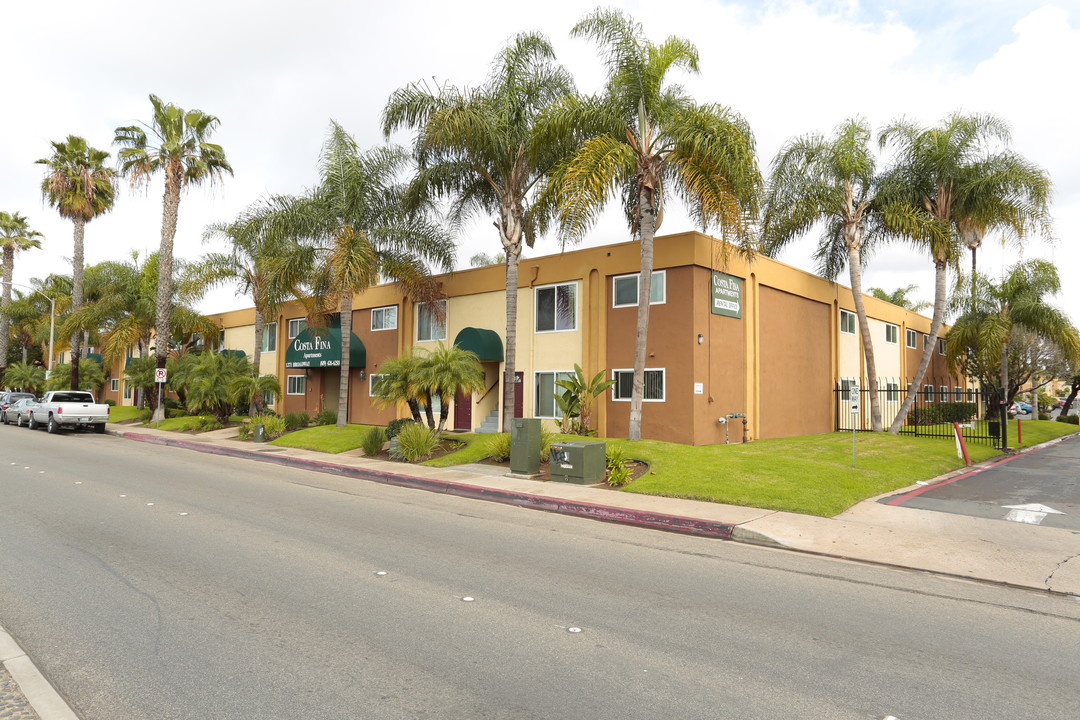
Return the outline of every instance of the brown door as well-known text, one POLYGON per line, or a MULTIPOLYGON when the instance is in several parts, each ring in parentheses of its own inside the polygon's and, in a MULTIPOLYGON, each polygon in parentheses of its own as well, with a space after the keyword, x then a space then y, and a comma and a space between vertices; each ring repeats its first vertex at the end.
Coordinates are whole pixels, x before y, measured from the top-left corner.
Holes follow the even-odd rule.
POLYGON ((472 408, 472 393, 467 393, 458 392, 455 398, 454 411, 454 429, 458 431, 464 431, 468 432, 472 430, 471 412, 472 408))
POLYGON ((514 418, 523 418, 523 384, 523 372, 515 372, 515 378, 514 401, 514 418))

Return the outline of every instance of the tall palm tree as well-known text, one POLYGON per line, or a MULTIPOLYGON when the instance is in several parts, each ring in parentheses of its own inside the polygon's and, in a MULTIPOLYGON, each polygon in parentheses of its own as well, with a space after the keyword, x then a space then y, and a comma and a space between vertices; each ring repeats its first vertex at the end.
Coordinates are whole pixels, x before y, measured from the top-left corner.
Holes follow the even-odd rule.
MULTIPOLYGON (((220 223, 209 226, 204 233, 204 241, 214 238, 224 238, 231 244, 228 252, 207 254, 189 270, 205 288, 231 283, 254 302, 255 314, 253 365, 256 379, 260 371, 262 343, 266 319, 273 316, 279 304, 295 294, 303 281, 303 273, 310 263, 310 249, 288 242, 276 242, 259 231, 261 206, 252 206, 231 223, 220 223)), ((253 396, 249 411, 253 416, 263 409, 262 394, 258 393, 253 396)))
POLYGON ((928 221, 920 227, 894 225, 893 232, 905 235, 917 246, 929 250, 935 266, 935 302, 930 332, 920 362, 903 403, 889 430, 897 434, 910 409, 930 363, 944 316, 947 290, 947 268, 958 261, 963 224, 974 218, 981 229, 1002 228, 1021 236, 1047 219, 1038 204, 1015 202, 1015 185, 1002 182, 998 160, 1002 154, 997 148, 1009 139, 1008 127, 998 117, 953 113, 936 127, 926 128, 906 120, 895 121, 882 131, 878 139, 882 147, 890 146, 896 151, 896 162, 883 179, 882 193, 890 199, 924 215, 928 221))
POLYGON ((702 226, 719 225, 725 238, 737 242, 748 255, 753 248, 748 230, 749 218, 756 216, 761 182, 752 133, 744 119, 726 107, 714 104, 697 105, 680 86, 668 83, 668 74, 674 67, 698 73, 698 50, 685 39, 672 37, 657 45, 645 39, 641 26, 617 10, 594 10, 573 28, 571 36, 589 38, 597 44, 608 72, 605 90, 599 95, 567 98, 541 124, 546 138, 576 138, 584 141, 576 153, 555 173, 550 186, 560 205, 559 215, 565 239, 580 240, 612 193, 620 193, 632 233, 640 237, 641 253, 629 439, 640 439, 646 350, 653 267, 653 238, 662 220, 666 191, 674 192, 687 203, 702 226))
MULTIPOLYGON (((81 137, 69 135, 65 141, 52 142, 53 155, 35 162, 48 166, 41 186, 44 197, 63 217, 74 223, 74 242, 72 286, 72 308, 77 309, 83 302, 84 240, 86 223, 110 211, 115 203, 116 189, 116 172, 104 165, 110 153, 92 147, 81 137)), ((81 348, 79 335, 74 333, 69 341, 72 360, 71 389, 78 389, 81 348)))
POLYGON ((881 288, 875 287, 868 288, 868 292, 874 297, 878 299, 918 313, 933 307, 933 303, 926 301, 916 301, 910 300, 908 296, 919 286, 912 284, 905 287, 898 288, 890 293, 881 288))
MULTIPOLYGON (((353 296, 387 278, 398 282, 411 298, 423 301, 436 298, 441 294, 426 265, 430 262, 447 271, 453 267, 454 245, 449 235, 420 212, 409 212, 405 205, 404 188, 394 182, 409 157, 401 148, 384 147, 361 151, 354 139, 334 121, 320 157, 320 184, 303 197, 274 197, 252 218, 253 230, 276 242, 290 239, 304 243, 314 251, 315 264, 308 283, 321 308, 336 305, 340 313, 341 346, 340 375, 337 426, 344 427, 347 423, 350 346, 353 296)), ((311 319, 317 321, 323 316, 319 311, 311 319)))
MULTIPOLYGON (((233 172, 220 145, 209 142, 209 138, 220 122, 217 117, 198 110, 184 110, 151 94, 149 98, 153 108, 150 124, 117 127, 114 143, 120 147, 118 157, 122 174, 130 178, 134 187, 148 182, 159 171, 164 172, 163 217, 160 248, 155 330, 156 334, 155 353, 158 368, 165 368, 168 351, 173 275, 173 246, 181 196, 185 187, 218 181, 233 172), (148 138, 146 130, 150 130, 154 138, 148 138)), ((164 404, 158 402, 151 422, 164 420, 164 404)), ((159 396, 163 387, 159 383, 159 396)))
POLYGON ((42 247, 38 238, 43 237, 41 233, 31 229, 26 218, 17 212, 11 213, 0 211, 0 249, 2 249, 2 284, 2 301, 0 301, 0 378, 6 368, 9 348, 13 274, 15 256, 18 251, 42 247))
POLYGON ((500 262, 505 265, 505 331, 503 389, 503 430, 510 432, 515 391, 518 270, 523 241, 532 248, 551 208, 532 202, 534 190, 569 149, 563 143, 551 142, 537 134, 537 119, 551 104, 574 93, 574 84, 568 72, 554 62, 554 53, 548 40, 538 33, 524 33, 513 38, 498 54, 485 84, 475 89, 443 86, 433 90, 419 82, 395 91, 383 113, 383 130, 387 136, 401 127, 418 128, 413 154, 419 167, 413 187, 418 198, 436 197, 451 200, 450 215, 454 228, 473 215, 494 215, 502 249, 500 262))

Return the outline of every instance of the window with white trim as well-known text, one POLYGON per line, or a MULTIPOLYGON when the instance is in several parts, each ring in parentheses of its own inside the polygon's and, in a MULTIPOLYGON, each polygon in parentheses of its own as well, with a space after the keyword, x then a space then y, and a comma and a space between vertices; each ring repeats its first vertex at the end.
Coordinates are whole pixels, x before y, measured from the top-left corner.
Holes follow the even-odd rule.
MULTIPOLYGON (((644 369, 643 402, 665 402, 665 369, 644 369)), ((612 387, 613 399, 617 401, 631 401, 633 385, 633 369, 613 370, 613 378, 617 382, 612 387)))
POLYGON ((896 324, 885 323, 885 342, 891 344, 898 344, 898 336, 899 328, 896 324))
POLYGON ((416 303, 416 342, 437 341, 446 340, 446 300, 440 300, 433 303, 416 303))
POLYGON ((912 349, 917 349, 917 332, 912 329, 906 329, 906 347, 912 349))
MULTIPOLYGON (((613 308, 637 306, 639 299, 638 291, 640 278, 640 273, 613 277, 613 308)), ((666 304, 666 270, 661 270, 652 272, 652 283, 650 293, 650 304, 666 304)))
POLYGON ((849 402, 851 398, 851 391, 854 384, 854 380, 849 378, 842 378, 840 382, 841 400, 845 402, 849 402))
POLYGON ((567 380, 573 377, 573 373, 568 371, 554 371, 550 372, 535 372, 534 417, 541 418, 560 418, 562 417, 555 397, 567 391, 555 383, 560 380, 567 380))
POLYGON ((371 331, 393 330, 397 328, 397 318, 398 310, 397 305, 371 309, 371 331))
POLYGON ((277 321, 265 323, 264 327, 261 350, 263 352, 276 352, 277 342, 277 321))
POLYGON ((954 392, 954 401, 958 402, 962 402, 964 398, 963 388, 959 386, 955 386, 953 390, 954 392))
POLYGON ((307 318, 295 318, 288 320, 288 339, 294 339, 307 328, 307 318))
POLYGON ((975 398, 975 392, 973 388, 967 388, 967 400, 970 402, 974 402, 975 398))
POLYGON ((110 381, 110 392, 118 392, 119 388, 119 378, 111 378, 110 381))
POLYGON ((942 402, 949 402, 949 390, 948 386, 939 386, 939 396, 942 402))
POLYGON ((886 402, 899 402, 899 387, 898 383, 888 382, 886 384, 886 402))
POLYGON ((935 388, 932 384, 927 384, 923 386, 923 390, 924 402, 931 403, 935 402, 935 388))
POLYGON ((571 331, 576 330, 577 310, 576 304, 577 288, 577 282, 572 282, 536 288, 535 301, 535 332, 548 332, 571 331))
POLYGON ((124 387, 124 391, 123 395, 124 399, 132 399, 132 386, 129 382, 125 382, 124 387))
POLYGON ((856 315, 849 311, 841 309, 840 312, 840 332, 847 334, 855 334, 856 330, 856 315))
POLYGON ((369 397, 382 397, 385 395, 380 390, 378 384, 384 379, 390 377, 389 375, 385 374, 369 374, 369 397))
POLYGON ((289 375, 287 378, 287 383, 286 394, 291 395, 304 395, 306 392, 306 375, 289 375))
POLYGON ((938 338, 938 354, 943 356, 945 355, 946 341, 942 338, 938 338))
POLYGON ((262 392, 262 399, 263 405, 268 407, 275 405, 275 401, 276 397, 274 393, 270 392, 262 392))

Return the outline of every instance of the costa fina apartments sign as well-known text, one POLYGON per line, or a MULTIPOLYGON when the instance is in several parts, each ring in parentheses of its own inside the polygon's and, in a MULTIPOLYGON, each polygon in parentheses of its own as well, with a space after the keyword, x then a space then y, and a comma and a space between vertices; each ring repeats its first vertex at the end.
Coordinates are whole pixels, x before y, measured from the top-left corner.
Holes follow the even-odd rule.
MULTIPOLYGON (((286 351, 285 368, 320 368, 339 367, 341 363, 341 332, 339 327, 330 327, 314 333, 310 328, 303 331, 288 344, 286 351)), ((366 350, 357 336, 352 334, 350 346, 350 367, 366 367, 366 350)))
POLYGON ((713 271, 711 286, 711 310, 713 314, 737 318, 741 318, 742 304, 743 279, 715 271, 713 271))

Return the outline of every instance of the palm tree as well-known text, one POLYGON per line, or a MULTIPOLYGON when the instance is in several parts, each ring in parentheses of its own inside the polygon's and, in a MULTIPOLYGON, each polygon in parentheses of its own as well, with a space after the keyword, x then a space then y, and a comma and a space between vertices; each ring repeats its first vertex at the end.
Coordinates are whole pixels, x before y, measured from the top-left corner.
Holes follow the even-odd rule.
MULTIPOLYGON (((79 362, 78 375, 79 386, 77 390, 97 391, 106 383, 102 365, 90 358, 81 358, 79 362)), ((70 388, 73 365, 68 363, 56 364, 51 370, 49 377, 45 384, 45 390, 59 390, 70 388)))
POLYGON ((718 223, 726 239, 735 240, 748 255, 753 250, 748 230, 749 217, 756 216, 760 181, 751 129, 741 117, 722 105, 697 105, 680 86, 667 83, 668 72, 675 67, 698 72, 697 48, 684 39, 673 37, 656 46, 645 38, 640 25, 618 11, 600 9, 588 15, 572 29, 572 36, 589 38, 597 43, 608 71, 606 90, 597 96, 567 98, 542 122, 542 134, 546 139, 573 138, 584 140, 577 152, 556 171, 549 186, 560 206, 559 217, 565 238, 576 242, 591 227, 600 209, 615 191, 621 194, 631 231, 641 239, 641 259, 629 439, 640 440, 646 349, 652 281, 654 235, 664 216, 665 190, 669 189, 690 205, 693 214, 703 227, 718 223))
POLYGON ((952 368, 963 366, 977 376, 985 388, 997 388, 1002 407, 1009 407, 1019 387, 1019 383, 1010 384, 1009 371, 1010 345, 1019 331, 1025 331, 1060 348, 1067 358, 1080 358, 1080 336, 1066 313, 1048 303, 1047 298, 1060 292, 1061 284, 1055 266, 1043 260, 1030 260, 1013 266, 999 285, 980 275, 962 279, 953 298, 951 311, 963 312, 947 335, 947 360, 952 368))
MULTIPOLYGON (((255 310, 255 337, 253 358, 254 378, 258 378, 261 365, 262 340, 266 319, 273 316, 279 303, 298 293, 298 289, 303 280, 303 273, 310 263, 308 249, 289 242, 274 242, 258 232, 261 206, 253 206, 231 223, 221 223, 209 226, 204 233, 204 241, 213 238, 225 238, 230 244, 230 252, 206 254, 190 271, 200 284, 207 288, 224 284, 232 284, 252 299, 255 310)), ((263 409, 262 393, 254 393, 248 413, 254 416, 263 409)))
POLYGON ((394 92, 383 113, 383 129, 386 136, 403 127, 419 129, 413 152, 419 169, 413 187, 418 198, 436 197, 450 200, 450 218, 455 228, 474 215, 494 215, 502 249, 500 262, 505 263, 505 331, 503 388, 503 430, 510 432, 515 390, 518 270, 523 240, 530 248, 546 223, 550 207, 532 202, 533 191, 568 151, 566 145, 538 135, 537 120, 550 105, 575 92, 570 74, 554 62, 554 52, 546 37, 536 33, 524 33, 513 38, 498 54, 486 82, 478 89, 444 86, 433 90, 418 82, 394 92))
POLYGON ((892 201, 922 213, 927 221, 921 227, 896 225, 891 228, 895 233, 905 235, 918 247, 928 249, 935 265, 935 297, 931 328, 921 360, 906 397, 890 427, 890 432, 897 433, 905 420, 931 361, 945 310, 948 265, 956 265, 960 250, 960 238, 967 223, 974 222, 981 229, 1007 229, 1021 237, 1034 225, 1042 225, 1047 218, 1037 202, 1033 205, 1016 201, 1014 184, 1003 182, 998 160, 1003 154, 995 151, 998 143, 1008 143, 1008 127, 994 116, 953 113, 937 127, 925 128, 906 120, 896 121, 882 131, 878 140, 882 147, 892 146, 896 152, 897 162, 882 180, 882 193, 892 201))
POLYGON ((791 141, 782 148, 774 160, 766 200, 765 215, 762 231, 764 252, 772 257, 789 242, 802 236, 820 222, 824 224, 816 255, 821 275, 834 279, 845 262, 849 270, 849 280, 859 324, 865 362, 873 432, 881 431, 882 423, 876 366, 870 329, 862 292, 862 256, 871 224, 876 223, 883 211, 876 199, 877 182, 875 157, 869 146, 872 136, 869 124, 861 119, 849 119, 838 127, 833 138, 827 139, 819 135, 807 135, 791 141))
POLYGON ((10 213, 0 210, 0 247, 3 256, 2 297, 0 301, 0 378, 6 368, 9 348, 13 273, 15 254, 20 251, 41 247, 40 242, 41 233, 31 229, 26 218, 18 213, 10 213))
MULTIPOLYGON (((159 255, 159 267, 155 330, 156 334, 155 353, 158 368, 165 368, 169 344, 163 340, 169 337, 173 274, 173 246, 182 191, 189 186, 221 180, 225 173, 232 174, 232 170, 220 145, 209 143, 209 137, 220 123, 217 117, 198 110, 186 111, 151 94, 150 99, 153 109, 151 123, 142 127, 136 125, 117 128, 114 143, 122 148, 118 154, 122 174, 129 177, 134 187, 146 183, 159 171, 164 171, 163 219, 159 255), (147 137, 146 128, 154 134, 153 140, 147 137)), ((164 405, 158 402, 151 422, 164 420, 164 405)), ((163 391, 159 383, 158 394, 163 391)))
POLYGON ((452 398, 459 392, 469 394, 484 390, 484 377, 481 364, 476 354, 456 346, 447 347, 439 342, 438 348, 419 358, 415 366, 414 382, 431 401, 438 397, 440 404, 440 415, 437 428, 433 427, 441 435, 445 427, 452 398))
POLYGON ((381 377, 373 391, 378 398, 379 405, 384 408, 388 406, 404 402, 408 405, 412 418, 416 422, 421 422, 420 404, 418 400, 418 389, 415 379, 417 364, 419 359, 410 354, 384 361, 379 368, 379 373, 381 377))
MULTIPOLYGON (((35 162, 47 165, 47 172, 41 186, 44 197, 64 218, 72 220, 74 227, 74 242, 72 286, 72 309, 78 309, 83 301, 84 239, 85 224, 113 209, 116 192, 116 172, 104 164, 110 153, 90 147, 82 137, 69 135, 65 141, 52 143, 53 155, 35 162)), ((79 334, 72 334, 70 342, 72 362, 71 389, 78 389, 81 351, 79 334)))
MULTIPOLYGON (((441 294, 427 267, 428 261, 446 270, 453 268, 454 246, 449 236, 420 211, 407 212, 403 188, 394 182, 409 156, 400 148, 384 147, 362 152, 353 138, 334 121, 320 158, 321 184, 303 197, 274 197, 252 219, 252 229, 277 243, 290 239, 306 244, 314 251, 315 265, 308 282, 321 310, 335 303, 340 313, 341 349, 339 395, 337 426, 344 427, 347 423, 349 371, 353 297, 387 277, 399 283, 410 298, 430 302, 441 294)), ((311 319, 321 320, 321 311, 311 319)))
POLYGON ((3 374, 3 384, 12 388, 17 388, 23 391, 37 394, 38 390, 44 387, 46 381, 44 368, 35 366, 25 362, 17 362, 11 364, 3 374))
POLYGON ((909 294, 916 290, 917 285, 912 284, 905 287, 899 288, 890 293, 878 287, 872 287, 868 288, 868 292, 877 299, 890 303, 917 313, 933 307, 933 303, 926 301, 913 301, 908 298, 909 294))

